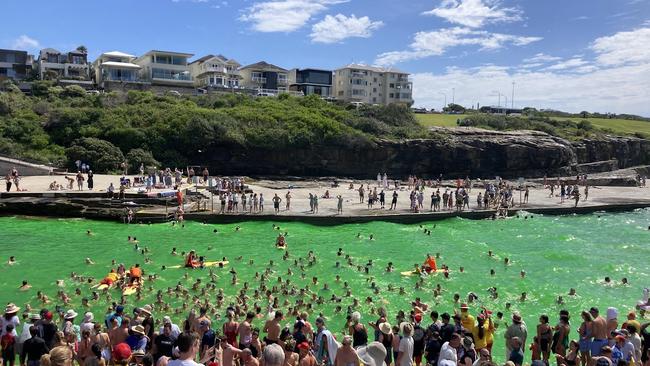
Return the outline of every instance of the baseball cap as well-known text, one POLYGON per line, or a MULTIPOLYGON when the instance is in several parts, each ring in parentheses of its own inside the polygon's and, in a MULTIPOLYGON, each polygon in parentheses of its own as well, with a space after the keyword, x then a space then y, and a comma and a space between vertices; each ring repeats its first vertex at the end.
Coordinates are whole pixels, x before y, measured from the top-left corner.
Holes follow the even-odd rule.
POLYGON ((113 349, 113 357, 116 361, 120 361, 128 359, 131 355, 131 350, 129 345, 125 343, 118 343, 113 349))

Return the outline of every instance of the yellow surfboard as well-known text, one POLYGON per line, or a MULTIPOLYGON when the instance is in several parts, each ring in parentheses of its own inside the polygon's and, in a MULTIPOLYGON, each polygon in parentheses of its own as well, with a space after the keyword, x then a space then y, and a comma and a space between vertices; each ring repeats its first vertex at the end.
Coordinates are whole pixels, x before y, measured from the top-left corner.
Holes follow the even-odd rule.
MULTIPOLYGON (((221 263, 224 267, 229 264, 229 261, 212 261, 208 262, 204 262, 204 267, 219 267, 221 263)), ((183 265, 173 265, 175 266, 169 266, 165 268, 172 269, 187 268, 183 265)))

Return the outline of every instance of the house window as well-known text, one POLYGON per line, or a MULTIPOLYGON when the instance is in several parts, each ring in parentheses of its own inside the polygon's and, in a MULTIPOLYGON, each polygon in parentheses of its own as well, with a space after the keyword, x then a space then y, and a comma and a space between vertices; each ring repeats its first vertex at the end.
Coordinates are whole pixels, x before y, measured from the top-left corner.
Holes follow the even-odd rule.
POLYGON ((394 93, 390 93, 389 96, 390 98, 394 98, 394 93))
POLYGON ((395 86, 395 84, 394 83, 390 83, 389 86, 390 88, 394 88, 395 86))

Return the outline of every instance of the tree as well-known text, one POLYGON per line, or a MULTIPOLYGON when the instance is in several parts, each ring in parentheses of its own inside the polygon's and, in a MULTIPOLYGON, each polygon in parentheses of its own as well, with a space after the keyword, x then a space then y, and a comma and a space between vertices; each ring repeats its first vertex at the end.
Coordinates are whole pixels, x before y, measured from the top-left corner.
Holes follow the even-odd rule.
POLYGON ((67 148, 65 151, 69 166, 76 168, 75 162, 78 160, 90 164, 92 168, 96 171, 106 172, 115 171, 124 160, 124 156, 119 148, 107 141, 95 138, 82 138, 74 141, 71 147, 67 148))
POLYGON ((589 112, 585 111, 581 111, 580 114, 582 118, 587 119, 589 116, 589 112))
POLYGON ((77 47, 76 50, 80 52, 86 54, 87 52, 87 48, 83 45, 81 45, 77 47))
POLYGON ((461 105, 452 103, 449 104, 442 110, 448 113, 465 113, 466 109, 466 108, 461 105))
POLYGON ((131 150, 127 153, 126 158, 130 165, 130 166, 138 168, 140 164, 144 164, 145 167, 149 167, 160 166, 160 162, 157 161, 153 156, 151 152, 140 148, 136 148, 131 150))

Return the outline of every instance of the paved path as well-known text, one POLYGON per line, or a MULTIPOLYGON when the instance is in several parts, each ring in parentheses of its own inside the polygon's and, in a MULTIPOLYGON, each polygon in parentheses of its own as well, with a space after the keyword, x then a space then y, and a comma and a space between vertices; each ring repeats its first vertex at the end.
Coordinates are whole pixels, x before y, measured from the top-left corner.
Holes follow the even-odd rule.
MULTIPOLYGON (((393 190, 386 190, 387 209, 381 209, 377 204, 370 210, 366 203, 360 203, 357 189, 361 183, 372 188, 376 186, 376 181, 353 181, 354 189, 348 189, 350 181, 339 181, 340 186, 336 188, 331 188, 331 183, 313 180, 287 182, 271 181, 253 181, 248 185, 254 192, 263 194, 265 198, 265 214, 273 214, 272 198, 276 193, 282 198, 280 216, 336 216, 336 196, 340 194, 344 199, 344 216, 382 216, 388 214, 411 214, 409 207, 409 192, 405 187, 398 191, 399 197, 396 211, 388 211, 393 190), (319 199, 319 213, 312 213, 309 210, 308 194, 312 193, 322 197, 326 190, 330 192, 331 199, 319 199), (285 207, 285 196, 288 191, 292 191, 291 207, 288 211, 285 207), (289 185, 294 186, 289 190, 289 185)), ((650 188, 624 187, 596 187, 590 187, 589 197, 587 201, 580 201, 579 207, 590 206, 633 204, 640 204, 650 206, 650 188)), ((520 209, 573 207, 573 201, 567 200, 562 204, 559 197, 549 197, 549 191, 538 186, 531 188, 529 203, 522 205, 520 209)), ((30 176, 22 178, 21 187, 30 192, 46 192, 50 182, 54 180, 61 183, 65 182, 64 176, 30 176)), ((119 176, 103 175, 95 175, 95 188, 94 192, 105 191, 111 181, 119 187, 119 176)), ((470 209, 476 209, 476 197, 483 189, 475 188, 470 192, 470 209)), ((428 187, 425 191, 424 212, 429 212, 430 196, 434 189, 428 187)), ((214 204, 215 212, 218 212, 220 204, 215 196, 214 204)), ((519 194, 515 191, 515 202, 519 204, 519 194)), ((209 211, 212 205, 209 201, 206 205, 209 211)), ((444 193, 444 186, 440 193, 444 193)), ((581 186, 581 193, 585 189, 581 186)), ((135 188, 131 192, 136 193, 135 188)))

